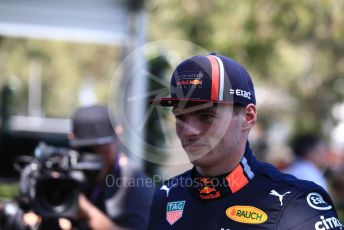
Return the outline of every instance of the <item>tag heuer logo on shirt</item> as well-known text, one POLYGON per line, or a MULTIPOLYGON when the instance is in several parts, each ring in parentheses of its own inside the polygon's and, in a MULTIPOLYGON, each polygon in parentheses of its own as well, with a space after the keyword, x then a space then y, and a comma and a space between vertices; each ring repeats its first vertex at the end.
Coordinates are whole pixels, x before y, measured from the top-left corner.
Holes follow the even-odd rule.
POLYGON ((251 206, 233 206, 228 208, 227 207, 226 213, 227 217, 237 222, 249 224, 260 224, 265 222, 268 218, 267 214, 263 211, 255 207, 251 206))
POLYGON ((181 218, 183 214, 183 210, 185 205, 185 201, 176 201, 174 202, 169 202, 167 203, 166 218, 170 225, 172 225, 181 218))

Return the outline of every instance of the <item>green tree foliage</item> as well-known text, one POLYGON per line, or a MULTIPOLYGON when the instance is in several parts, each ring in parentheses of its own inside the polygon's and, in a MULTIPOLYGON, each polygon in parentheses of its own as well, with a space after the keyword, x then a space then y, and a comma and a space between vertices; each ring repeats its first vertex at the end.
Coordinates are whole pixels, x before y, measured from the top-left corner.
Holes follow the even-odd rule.
MULTIPOLYGON (((287 0, 276 1, 262 0, 220 0, 216 1, 208 0, 190 0, 166 1, 152 0, 148 6, 150 18, 149 35, 152 40, 171 38, 185 39, 195 43, 211 51, 215 51, 232 57, 247 67, 258 87, 270 93, 268 97, 274 102, 270 106, 265 100, 261 101, 260 119, 266 127, 276 118, 276 122, 282 116, 286 116, 295 131, 313 130, 317 132, 324 131, 325 122, 334 123, 331 113, 331 109, 335 103, 342 102, 344 98, 344 14, 344 2, 340 0, 318 0, 314 1, 304 0, 293 1, 287 0)), ((257 92, 259 101, 261 95, 257 92)))
POLYGON ((79 92, 84 83, 88 82, 94 86, 99 102, 106 103, 109 84, 120 53, 118 48, 111 46, 107 46, 78 43, 70 43, 58 41, 48 41, 12 38, 1 38, 0 43, 0 86, 9 83, 14 88, 15 102, 12 113, 17 114, 27 115, 28 93, 28 85, 30 68, 33 62, 38 63, 42 69, 42 99, 43 115, 50 117, 69 117, 79 104, 79 92))
MULTIPOLYGON (((342 102, 344 97, 344 60, 343 56, 344 48, 344 2, 340 0, 282 0, 278 1, 264 0, 181 0, 169 1, 152 0, 147 2, 148 26, 149 41, 169 38, 188 40, 209 50, 230 56, 245 65, 253 76, 257 89, 260 120, 265 128, 274 121, 280 120, 281 114, 297 130, 313 130, 320 132, 324 130, 325 123, 335 124, 330 111, 335 103, 342 102), (261 90, 263 90, 267 96, 263 98, 261 90)), ((78 103, 78 92, 85 82, 94 85, 100 101, 105 102, 112 73, 116 66, 121 52, 116 47, 48 41, 8 38, 0 38, 0 85, 10 82, 11 86, 17 86, 14 92, 15 98, 14 114, 27 114, 28 77, 32 61, 39 63, 42 67, 43 95, 43 106, 45 115, 55 117, 69 117, 78 103)))

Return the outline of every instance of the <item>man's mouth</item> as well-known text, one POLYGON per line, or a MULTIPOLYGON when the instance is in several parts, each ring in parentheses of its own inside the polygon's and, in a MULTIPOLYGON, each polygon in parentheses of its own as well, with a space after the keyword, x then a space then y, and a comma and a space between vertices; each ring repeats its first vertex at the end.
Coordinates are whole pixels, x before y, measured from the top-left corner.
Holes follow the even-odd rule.
POLYGON ((206 146, 204 144, 194 143, 186 143, 188 144, 184 144, 183 147, 197 147, 206 146))
POLYGON ((207 147, 207 145, 199 143, 185 143, 184 145, 183 143, 183 148, 187 150, 198 150, 198 149, 207 147))

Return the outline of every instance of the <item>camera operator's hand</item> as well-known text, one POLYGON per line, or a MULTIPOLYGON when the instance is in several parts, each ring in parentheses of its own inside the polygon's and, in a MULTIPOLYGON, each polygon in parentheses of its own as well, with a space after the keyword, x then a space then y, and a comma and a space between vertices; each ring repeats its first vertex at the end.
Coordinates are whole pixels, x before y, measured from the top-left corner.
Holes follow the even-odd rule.
POLYGON ((41 217, 36 214, 35 213, 30 211, 31 212, 27 212, 23 214, 23 224, 26 226, 30 226, 31 228, 35 228, 35 226, 38 226, 41 222, 41 217))
MULTIPOLYGON (((31 211, 24 213, 23 218, 23 222, 24 226, 28 227, 31 229, 38 229, 40 225, 42 222, 42 218, 38 215, 35 213, 31 211)), ((71 221, 65 218, 59 218, 58 221, 59 226, 61 230, 70 230, 72 229, 72 225, 71 221)))
POLYGON ((123 228, 115 223, 107 216, 87 199, 84 194, 79 194, 79 198, 80 218, 85 219, 87 222, 90 228, 95 230, 99 229, 100 230, 123 230, 126 228, 123 228))

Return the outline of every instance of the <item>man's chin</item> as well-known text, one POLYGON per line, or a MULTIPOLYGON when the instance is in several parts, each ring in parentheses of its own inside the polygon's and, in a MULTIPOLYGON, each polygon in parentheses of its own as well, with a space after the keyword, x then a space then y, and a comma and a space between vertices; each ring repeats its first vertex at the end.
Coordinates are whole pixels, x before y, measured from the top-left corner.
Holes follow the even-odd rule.
POLYGON ((190 159, 191 164, 195 166, 202 167, 200 168, 205 168, 210 166, 210 163, 206 156, 203 156, 203 157, 196 159, 195 159, 191 161, 190 159))
POLYGON ((205 161, 209 153, 210 152, 202 150, 204 151, 188 151, 187 154, 189 159, 192 164, 196 165, 200 163, 205 161))

